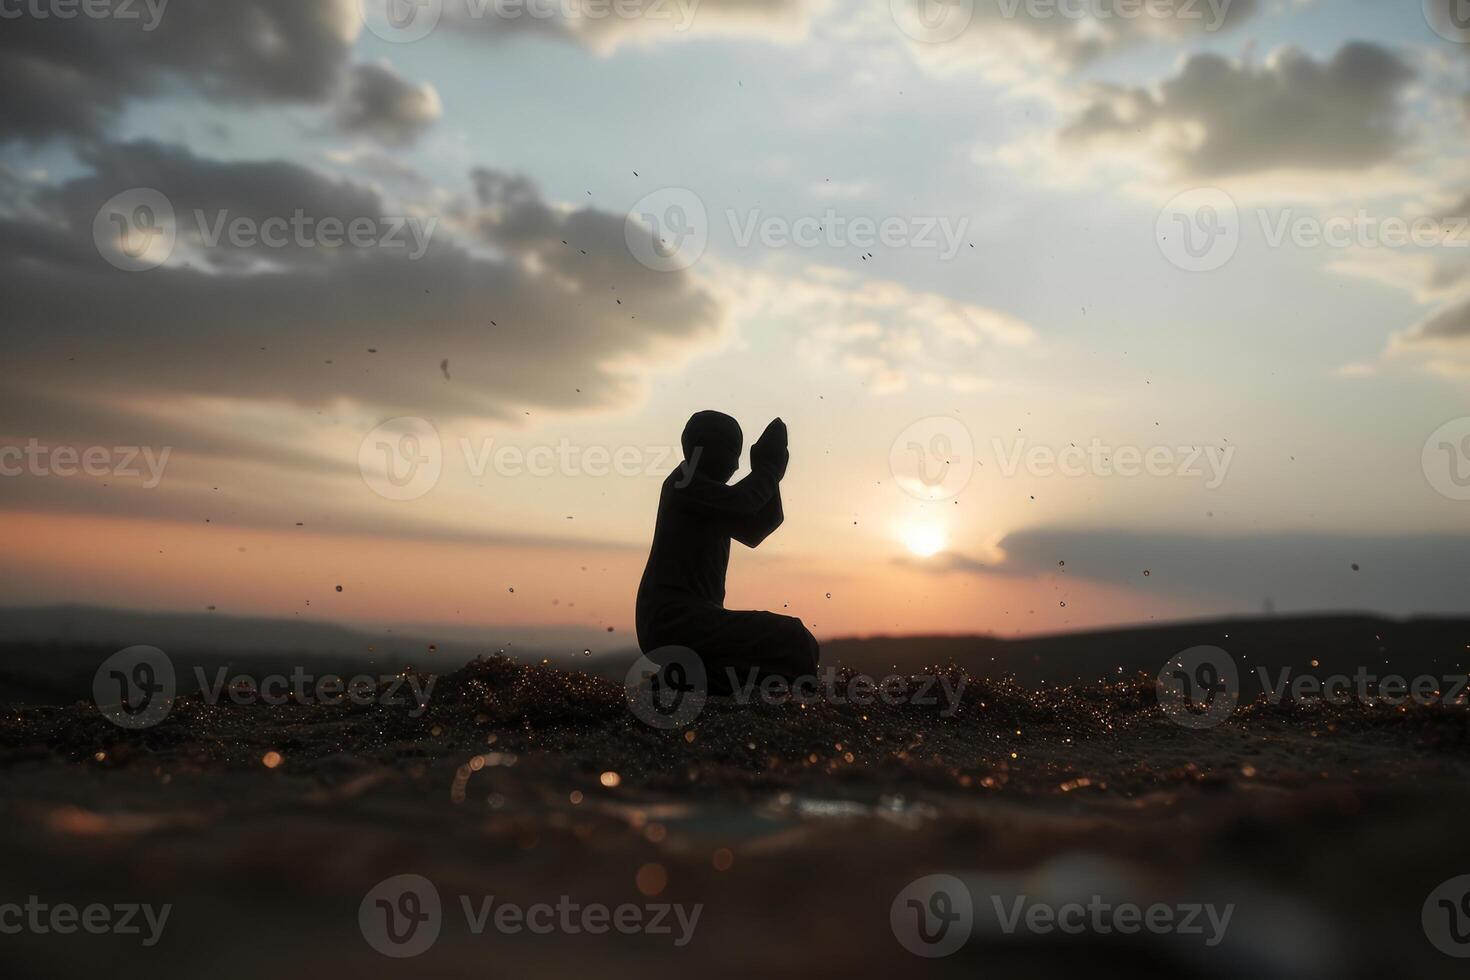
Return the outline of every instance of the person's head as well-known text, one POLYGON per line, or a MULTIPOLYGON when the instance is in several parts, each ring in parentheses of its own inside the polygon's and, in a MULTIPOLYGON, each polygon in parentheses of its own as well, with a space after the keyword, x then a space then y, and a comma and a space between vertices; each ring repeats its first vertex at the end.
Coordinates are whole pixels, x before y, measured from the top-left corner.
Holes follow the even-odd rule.
POLYGON ((686 463, 701 475, 725 483, 737 471, 743 444, 743 435, 737 420, 723 413, 708 410, 695 413, 687 422, 680 439, 686 463))

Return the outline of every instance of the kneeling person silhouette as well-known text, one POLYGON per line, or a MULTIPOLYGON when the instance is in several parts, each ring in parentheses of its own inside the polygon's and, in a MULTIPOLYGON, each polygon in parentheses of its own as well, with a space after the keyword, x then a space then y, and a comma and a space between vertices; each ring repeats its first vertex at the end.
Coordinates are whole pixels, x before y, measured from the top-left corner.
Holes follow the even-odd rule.
POLYGON ((751 473, 733 486, 727 483, 739 465, 744 435, 734 417, 713 411, 701 411, 690 417, 681 437, 685 460, 662 484, 651 551, 637 595, 636 624, 639 647, 646 654, 667 646, 689 647, 702 658, 711 694, 731 694, 732 681, 741 685, 772 675, 791 679, 816 673, 820 645, 799 619, 769 612, 725 610, 724 599, 731 538, 754 549, 781 525, 783 517, 779 487, 788 463, 787 432, 783 420, 774 419, 750 449, 751 473))

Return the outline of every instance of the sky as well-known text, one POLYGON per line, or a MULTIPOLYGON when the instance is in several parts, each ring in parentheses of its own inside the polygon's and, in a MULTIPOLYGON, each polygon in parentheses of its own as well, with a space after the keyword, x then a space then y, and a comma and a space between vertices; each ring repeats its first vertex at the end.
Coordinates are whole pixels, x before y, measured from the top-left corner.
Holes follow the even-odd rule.
POLYGON ((678 433, 692 412, 712 407, 739 418, 749 443, 778 415, 791 430, 783 528, 755 551, 734 547, 728 605, 798 614, 820 638, 870 633, 1037 633, 1202 616, 1331 610, 1445 614, 1470 612, 1470 173, 1470 6, 1463 0, 296 0, 0 0, 0 74, 10 103, 0 123, 0 604, 72 603, 454 629, 571 628, 626 646, 661 480, 679 463, 678 433))

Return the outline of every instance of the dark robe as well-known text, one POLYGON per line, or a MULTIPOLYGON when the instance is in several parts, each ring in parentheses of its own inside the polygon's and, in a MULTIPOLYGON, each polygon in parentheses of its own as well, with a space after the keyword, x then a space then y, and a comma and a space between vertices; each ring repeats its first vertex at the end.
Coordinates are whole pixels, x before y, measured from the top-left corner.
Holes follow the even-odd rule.
POLYGON ((652 547, 637 596, 636 627, 640 647, 645 654, 670 645, 693 649, 703 661, 711 693, 728 693, 732 683, 744 685, 751 676, 777 675, 789 679, 816 673, 819 644, 798 618, 768 612, 725 610, 724 604, 731 538, 753 549, 778 528, 784 519, 778 483, 785 471, 786 453, 782 425, 779 446, 765 445, 766 436, 751 448, 752 473, 732 486, 724 482, 739 456, 739 430, 728 416, 719 416, 714 433, 700 428, 701 417, 719 413, 701 413, 691 420, 685 436, 686 461, 662 483, 652 547))

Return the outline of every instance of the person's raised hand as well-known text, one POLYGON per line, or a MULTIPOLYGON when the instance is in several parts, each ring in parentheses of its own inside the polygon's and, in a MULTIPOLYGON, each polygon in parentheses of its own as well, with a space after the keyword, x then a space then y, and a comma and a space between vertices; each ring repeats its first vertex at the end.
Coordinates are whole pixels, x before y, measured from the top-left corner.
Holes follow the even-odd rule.
POLYGON ((774 471, 777 479, 783 478, 789 459, 787 444, 787 429, 785 424, 779 417, 769 423, 761 435, 751 447, 751 463, 753 469, 768 468, 774 471))

